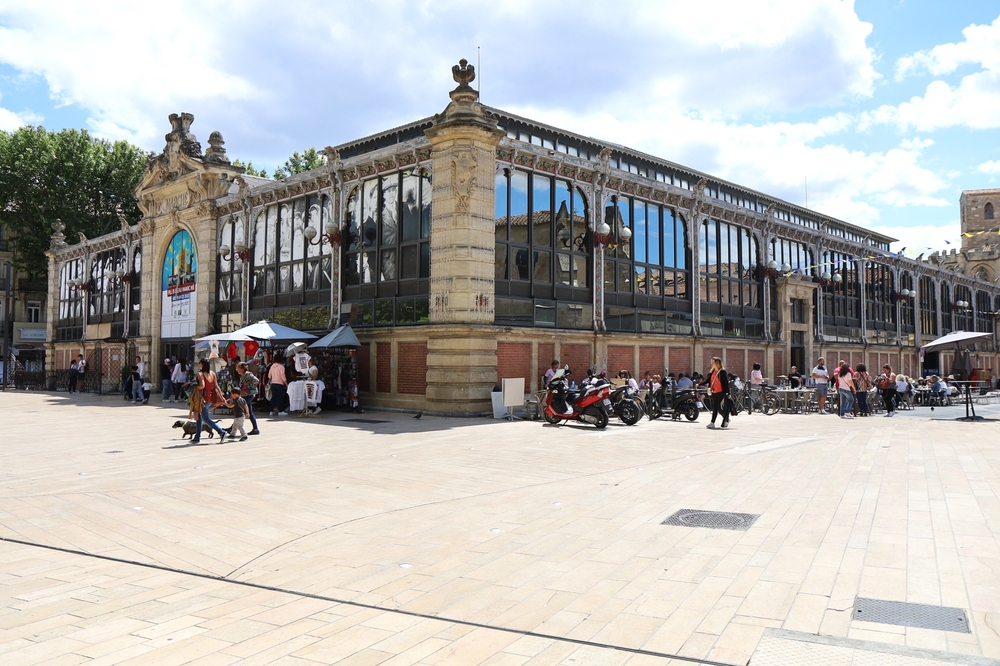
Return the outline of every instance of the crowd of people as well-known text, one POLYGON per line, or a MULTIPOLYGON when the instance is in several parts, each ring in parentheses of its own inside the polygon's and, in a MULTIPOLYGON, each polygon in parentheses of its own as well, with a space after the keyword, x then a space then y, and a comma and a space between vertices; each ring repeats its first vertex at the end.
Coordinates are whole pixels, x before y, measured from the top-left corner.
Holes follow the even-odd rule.
MULTIPOLYGON (((815 392, 819 414, 826 414, 826 403, 832 392, 838 399, 838 413, 841 418, 870 417, 875 410, 876 401, 880 399, 885 411, 885 417, 893 418, 901 404, 911 406, 916 401, 932 404, 946 404, 958 390, 954 376, 931 375, 926 378, 914 378, 893 371, 891 365, 885 364, 877 371, 870 372, 864 363, 853 366, 841 359, 835 368, 828 367, 825 359, 820 357, 807 378, 795 366, 791 366, 789 373, 781 377, 785 386, 792 389, 807 389, 815 392)), ((646 371, 640 380, 636 381, 628 370, 620 370, 618 378, 634 389, 656 392, 666 381, 671 388, 679 391, 700 389, 705 393, 704 406, 711 410, 712 416, 707 428, 714 429, 720 413, 722 417, 721 428, 726 429, 733 411, 731 381, 737 378, 726 371, 720 358, 712 357, 709 374, 667 372, 666 377, 646 371)), ((760 363, 754 363, 749 378, 750 390, 761 390, 768 385, 769 378, 763 377, 760 363)), ((553 360, 550 368, 541 379, 545 387, 559 369, 559 360, 553 360)), ((589 368, 580 385, 586 386, 596 374, 589 368)), ((575 382, 570 388, 577 388, 575 382)))

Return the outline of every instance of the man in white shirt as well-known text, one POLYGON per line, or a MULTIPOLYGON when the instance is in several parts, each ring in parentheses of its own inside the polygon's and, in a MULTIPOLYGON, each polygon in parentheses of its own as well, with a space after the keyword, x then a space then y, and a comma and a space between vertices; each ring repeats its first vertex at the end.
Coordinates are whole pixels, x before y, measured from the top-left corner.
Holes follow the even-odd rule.
POLYGON ((559 360, 553 360, 549 369, 545 372, 543 377, 544 385, 547 387, 549 383, 559 369, 559 360))
POLYGON ((811 376, 817 386, 815 388, 818 400, 819 414, 825 414, 825 405, 828 393, 829 377, 829 372, 825 365, 825 358, 818 358, 817 366, 812 369, 811 376))

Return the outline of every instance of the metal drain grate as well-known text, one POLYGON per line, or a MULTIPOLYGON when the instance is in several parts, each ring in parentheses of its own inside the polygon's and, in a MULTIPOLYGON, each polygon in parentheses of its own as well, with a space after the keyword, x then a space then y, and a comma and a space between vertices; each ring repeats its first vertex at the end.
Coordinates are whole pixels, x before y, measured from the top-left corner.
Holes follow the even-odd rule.
POLYGON ((390 421, 386 420, 369 419, 361 418, 352 418, 348 419, 341 419, 341 421, 348 422, 360 423, 371 424, 375 424, 390 423, 390 421))
POLYGON ((856 597, 853 619, 870 622, 965 633, 971 633, 966 612, 960 608, 938 606, 856 597))
POLYGON ((759 518, 759 514, 736 513, 687 509, 680 509, 660 524, 681 526, 746 531, 759 518))

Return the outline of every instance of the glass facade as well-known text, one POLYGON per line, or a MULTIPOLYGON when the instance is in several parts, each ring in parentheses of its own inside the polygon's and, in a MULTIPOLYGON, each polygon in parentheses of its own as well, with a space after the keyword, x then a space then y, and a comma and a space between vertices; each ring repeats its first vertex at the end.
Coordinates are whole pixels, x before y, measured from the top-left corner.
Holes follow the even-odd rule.
POLYGON ((593 235, 587 223, 588 215, 587 201, 582 192, 568 182, 548 175, 514 169, 505 169, 497 174, 495 182, 495 323, 506 325, 592 329, 594 320, 592 303, 593 235))
POLYGON ((343 251, 343 296, 351 311, 350 321, 355 327, 423 324, 429 321, 430 238, 431 214, 431 175, 425 170, 408 170, 366 180, 352 190, 347 199, 342 245, 343 251))
POLYGON ((690 262, 691 256, 684 219, 672 209, 631 197, 613 196, 605 207, 603 219, 611 230, 611 238, 604 252, 604 284, 605 322, 608 330, 647 333, 685 333, 691 330, 690 262), (628 240, 622 239, 622 231, 627 227, 632 235, 628 240))
POLYGON ((919 299, 921 330, 923 336, 938 336, 937 315, 937 290, 932 279, 926 275, 919 278, 919 299))
POLYGON ((758 245, 748 230, 719 220, 711 219, 701 223, 698 242, 702 321, 702 331, 705 335, 756 338, 764 338, 763 276, 758 245))

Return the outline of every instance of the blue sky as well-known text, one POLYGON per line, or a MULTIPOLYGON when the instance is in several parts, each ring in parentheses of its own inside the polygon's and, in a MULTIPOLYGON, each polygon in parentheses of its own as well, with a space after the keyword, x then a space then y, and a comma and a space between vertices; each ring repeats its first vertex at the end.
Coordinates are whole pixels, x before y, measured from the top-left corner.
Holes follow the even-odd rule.
POLYGON ((447 101, 451 64, 483 47, 482 101, 577 132, 628 145, 802 205, 807 181, 810 208, 895 236, 916 255, 958 240, 958 198, 961 190, 1000 186, 1000 8, 995 1, 940 2, 900 0, 640 1, 611 6, 598 0, 386 2, 246 2, 230 5, 176 1, 168 9, 147 3, 0 2, 0 130, 11 130, 23 123, 86 128, 103 137, 127 139, 148 150, 161 150, 169 113, 188 111, 197 117, 192 129, 204 143, 212 129, 223 131, 230 155, 272 169, 293 151, 350 140, 441 111, 447 101))

